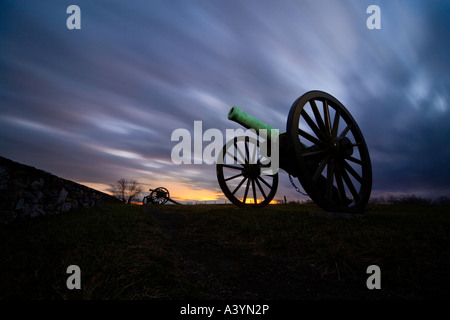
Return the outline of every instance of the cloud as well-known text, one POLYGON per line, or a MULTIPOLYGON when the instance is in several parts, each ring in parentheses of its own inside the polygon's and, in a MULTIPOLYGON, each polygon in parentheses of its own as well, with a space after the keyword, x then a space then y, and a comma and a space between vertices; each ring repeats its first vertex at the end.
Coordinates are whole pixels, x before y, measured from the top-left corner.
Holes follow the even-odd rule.
MULTIPOLYGON (((338 98, 350 111, 361 128, 369 146, 373 164, 374 188, 377 192, 416 191, 436 195, 449 191, 450 173, 446 168, 450 156, 446 148, 450 143, 448 124, 450 120, 449 44, 446 40, 450 27, 446 14, 450 9, 447 1, 401 1, 381 3, 382 30, 367 30, 366 25, 368 1, 177 1, 76 1, 81 9, 82 29, 69 31, 65 25, 68 2, 40 1, 2 1, 0 9, 0 146, 2 155, 32 165, 73 180, 107 184, 123 177, 184 184, 190 188, 219 191, 213 166, 174 166, 170 160, 171 149, 176 144, 169 139, 176 128, 192 130, 194 121, 202 120, 204 128, 228 129, 240 127, 227 119, 228 111, 234 104, 284 132, 290 105, 304 92, 314 89, 326 91, 338 98)), ((293 198, 298 197, 285 176, 281 181, 279 193, 293 198)))

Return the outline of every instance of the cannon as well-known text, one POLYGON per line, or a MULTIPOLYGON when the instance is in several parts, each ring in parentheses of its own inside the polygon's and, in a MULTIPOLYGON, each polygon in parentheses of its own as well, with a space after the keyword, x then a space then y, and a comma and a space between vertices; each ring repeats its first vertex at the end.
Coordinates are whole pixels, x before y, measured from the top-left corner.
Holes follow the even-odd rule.
POLYGON ((149 195, 144 197, 143 200, 143 204, 157 204, 159 205, 164 204, 168 201, 169 201, 175 204, 181 204, 170 198, 170 195, 169 190, 163 187, 159 187, 155 189, 149 189, 150 193, 149 195))
MULTIPOLYGON (((362 132, 348 110, 334 96, 322 91, 308 91, 293 102, 289 112, 285 131, 278 134, 279 167, 288 173, 291 182, 297 191, 302 192, 294 183, 292 177, 297 178, 307 195, 323 210, 333 212, 362 213, 369 200, 372 186, 372 173, 370 157, 362 132)), ((278 172, 267 172, 269 154, 274 154, 270 141, 276 138, 274 128, 240 110, 236 105, 228 113, 229 120, 235 121, 244 127, 256 131, 266 129, 266 140, 258 134, 254 137, 249 134, 242 137, 236 137, 226 142, 221 151, 216 166, 216 171, 218 182, 225 196, 238 207, 264 207, 274 199, 278 185, 278 172), (264 146, 267 153, 261 151, 264 146)))

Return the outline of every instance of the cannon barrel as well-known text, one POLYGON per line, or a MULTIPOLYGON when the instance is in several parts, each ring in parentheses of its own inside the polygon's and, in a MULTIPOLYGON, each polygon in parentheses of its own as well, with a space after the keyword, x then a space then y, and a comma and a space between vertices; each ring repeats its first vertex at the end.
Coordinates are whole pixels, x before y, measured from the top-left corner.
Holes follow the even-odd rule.
MULTIPOLYGON (((244 127, 248 129, 252 129, 256 130, 265 129, 267 130, 267 137, 270 141, 271 137, 271 133, 275 128, 248 114, 236 106, 233 106, 230 110, 228 114, 228 119, 238 123, 244 127)), ((284 143, 283 141, 286 134, 287 133, 279 131, 279 137, 282 146, 284 143)), ((302 143, 301 144, 304 148, 308 147, 302 143)))
MULTIPOLYGON (((230 110, 228 114, 228 119, 238 123, 244 127, 248 129, 252 129, 257 130, 263 129, 267 130, 267 139, 271 139, 272 134, 272 130, 277 129, 269 125, 250 115, 240 109, 236 106, 233 106, 230 110)), ((283 134, 280 131, 279 134, 283 134)))
MULTIPOLYGON (((236 122, 240 124, 244 127, 248 129, 252 129, 256 130, 265 129, 267 130, 267 140, 271 140, 273 130, 277 130, 275 128, 248 114, 240 109, 236 106, 233 106, 230 110, 228 114, 228 119, 236 122)), ((292 147, 287 140, 287 133, 279 131, 278 136, 278 141, 273 141, 278 143, 280 157, 279 161, 279 166, 287 172, 296 177, 297 177, 297 162, 296 158, 292 156, 294 154, 292 147)), ((301 142, 300 141, 301 146, 306 149, 308 147, 301 142)), ((272 145, 268 145, 269 151, 272 145)), ((259 131, 255 133, 259 135, 259 131)))

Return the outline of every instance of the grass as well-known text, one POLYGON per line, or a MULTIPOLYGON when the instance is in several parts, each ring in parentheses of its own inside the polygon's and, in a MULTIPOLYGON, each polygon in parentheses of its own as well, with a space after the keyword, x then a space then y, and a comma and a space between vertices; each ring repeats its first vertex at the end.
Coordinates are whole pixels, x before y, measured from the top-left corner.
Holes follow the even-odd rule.
POLYGON ((144 214, 141 206, 116 205, 74 211, 59 216, 38 218, 1 227, 0 232, 0 298, 5 299, 131 299, 182 299, 186 297, 197 297, 197 291, 183 277, 178 270, 167 240, 158 230, 150 216, 144 214), (68 265, 78 265, 81 270, 82 290, 68 290, 65 282, 69 276, 66 272, 68 265))
POLYGON ((416 299, 449 297, 450 273, 450 207, 433 205, 403 205, 371 205, 362 218, 330 218, 314 216, 307 213, 321 210, 314 205, 274 205, 261 210, 244 210, 229 206, 194 206, 190 207, 166 206, 162 210, 178 211, 190 217, 192 224, 203 230, 204 237, 225 242, 236 249, 272 258, 285 258, 293 260, 303 265, 313 266, 321 275, 323 279, 334 280, 342 280, 349 279, 365 281, 369 275, 366 273, 368 265, 376 264, 381 268, 383 288, 388 288, 397 298, 411 298, 416 299))
MULTIPOLYGON (((399 298, 414 299, 449 298, 450 272, 450 207, 441 205, 370 205, 363 218, 328 218, 315 216, 307 213, 321 210, 313 205, 272 205, 260 210, 240 209, 230 205, 158 206, 157 210, 176 212, 186 216, 192 237, 192 245, 210 243, 255 256, 277 259, 283 259, 314 268, 324 280, 336 281, 355 280, 365 283, 367 266, 374 264, 380 266, 382 286, 399 298)), ((156 227, 151 215, 145 213, 142 206, 118 205, 73 211, 59 216, 39 218, 0 226, 0 299, 125 299, 199 299, 207 297, 206 293, 184 274, 175 257, 168 238, 156 227), (73 263, 81 268, 82 290, 68 290, 66 268, 73 263)))

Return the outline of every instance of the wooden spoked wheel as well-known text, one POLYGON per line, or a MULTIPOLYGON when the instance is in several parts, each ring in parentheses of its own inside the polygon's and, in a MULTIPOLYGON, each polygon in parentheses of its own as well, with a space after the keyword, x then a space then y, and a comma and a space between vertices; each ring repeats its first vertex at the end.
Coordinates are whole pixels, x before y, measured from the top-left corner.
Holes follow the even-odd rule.
POLYGON ((329 94, 321 91, 310 91, 303 95, 294 102, 290 110, 287 123, 287 131, 289 142, 294 150, 297 163, 297 176, 303 187, 313 201, 323 209, 327 211, 357 213, 363 211, 370 197, 372 182, 372 174, 371 163, 367 146, 363 136, 357 124, 347 109, 335 98, 329 94))
POLYGON ((239 207, 249 207, 253 208, 263 207, 269 204, 275 195, 278 185, 278 172, 274 174, 268 170, 270 166, 268 155, 261 154, 260 141, 252 137, 246 136, 233 138, 225 144, 219 156, 218 162, 216 166, 216 171, 219 184, 226 197, 234 204, 239 207))
POLYGON ((150 202, 154 204, 165 204, 170 196, 169 192, 166 188, 162 187, 159 187, 154 190, 152 190, 149 196, 150 202))

